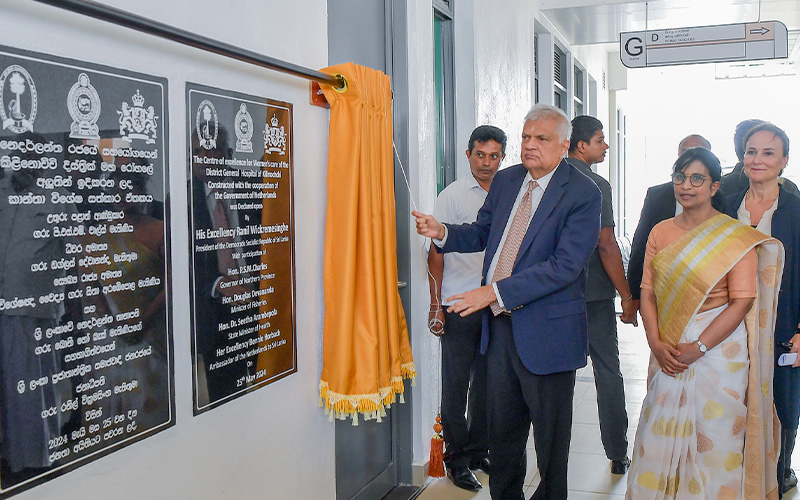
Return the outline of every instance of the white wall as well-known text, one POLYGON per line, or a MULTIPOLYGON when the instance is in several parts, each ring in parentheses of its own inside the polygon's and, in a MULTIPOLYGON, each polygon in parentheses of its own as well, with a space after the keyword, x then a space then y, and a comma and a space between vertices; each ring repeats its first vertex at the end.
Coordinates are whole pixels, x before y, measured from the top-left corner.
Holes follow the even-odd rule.
MULTIPOLYGON (((169 499, 329 499, 335 498, 334 429, 317 405, 322 346, 322 261, 326 192, 325 188, 328 110, 308 106, 308 81, 255 67, 26 0, 5 0, 0 7, 0 44, 157 75, 168 78, 170 191, 172 200, 173 295, 177 424, 172 428, 19 495, 19 500, 169 499), (296 253, 298 373, 193 418, 189 321, 188 236, 186 176, 185 85, 186 80, 294 103, 294 131, 295 201, 295 247, 304 250, 296 253)), ((241 0, 227 5, 214 1, 106 0, 107 4, 175 26, 311 68, 327 66, 327 1, 284 2, 277 0, 241 0)))
MULTIPOLYGON (((719 158, 723 167, 732 167, 736 162, 733 140, 733 133, 737 123, 746 119, 757 118, 772 122, 785 130, 791 141, 800 136, 800 127, 796 119, 800 111, 800 102, 796 97, 800 75, 718 80, 714 63, 693 65, 629 69, 627 73, 627 90, 617 92, 618 104, 628 114, 628 217, 631 222, 628 226, 632 234, 638 221, 647 187, 668 181, 672 165, 677 157, 678 144, 685 136, 696 133, 711 141, 712 150, 719 158)), ((791 155, 785 174, 792 180, 800 180, 800 168, 792 164, 791 155)))
POLYGON ((533 83, 534 79, 534 18, 537 13, 535 3, 524 0, 474 0, 475 33, 475 104, 477 123, 494 125, 504 130, 509 138, 506 153, 506 159, 500 168, 520 163, 521 144, 520 140, 524 117, 534 103, 533 83))
MULTIPOLYGON (((436 194, 436 125, 434 111, 433 11, 430 3, 423 0, 409 0, 407 7, 408 43, 409 121, 408 135, 411 196, 419 210, 431 214, 436 194)), ((427 331, 427 316, 429 297, 427 275, 427 253, 424 239, 417 235, 413 223, 408 226, 410 234, 411 270, 409 283, 410 291, 410 307, 418 313, 410 315, 411 344, 418 376, 413 391, 413 443, 414 483, 418 484, 423 480, 421 468, 428 462, 432 427, 439 405, 440 381, 438 340, 427 331)))
MULTIPOLYGON (((608 73, 608 58, 607 47, 600 45, 593 45, 589 46, 572 46, 573 57, 582 65, 588 73, 597 83, 597 95, 589 97, 596 100, 596 111, 595 117, 602 122, 607 143, 613 147, 612 139, 613 135, 609 113, 609 105, 608 90, 603 88, 603 75, 608 73)), ((606 161, 596 166, 596 171, 607 179, 609 178, 609 156, 607 155, 606 161)), ((587 106, 584 113, 588 114, 589 111, 587 106)), ((587 85, 587 94, 589 90, 587 85)))
MULTIPOLYGON (((487 122, 477 122, 475 64, 477 60, 475 56, 476 42, 474 34, 475 30, 475 12, 473 0, 460 0, 454 7, 454 60, 455 82, 455 96, 456 158, 456 178, 471 174, 469 165, 465 158, 465 152, 468 148, 469 138, 472 132, 478 125, 491 124, 487 122)), ((481 23, 483 19, 479 17, 477 22, 481 23)))

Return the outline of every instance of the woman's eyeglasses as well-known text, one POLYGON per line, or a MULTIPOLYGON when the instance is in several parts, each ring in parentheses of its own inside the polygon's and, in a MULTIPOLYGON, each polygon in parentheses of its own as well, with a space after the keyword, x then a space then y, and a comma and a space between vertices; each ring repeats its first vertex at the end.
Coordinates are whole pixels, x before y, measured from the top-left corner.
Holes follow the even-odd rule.
MULTIPOLYGON (((693 174, 690 176, 688 176, 691 185, 695 187, 699 187, 703 185, 706 179, 706 177, 700 174, 693 174)), ((686 181, 687 177, 683 172, 677 172, 672 174, 671 178, 674 185, 681 185, 686 181)))

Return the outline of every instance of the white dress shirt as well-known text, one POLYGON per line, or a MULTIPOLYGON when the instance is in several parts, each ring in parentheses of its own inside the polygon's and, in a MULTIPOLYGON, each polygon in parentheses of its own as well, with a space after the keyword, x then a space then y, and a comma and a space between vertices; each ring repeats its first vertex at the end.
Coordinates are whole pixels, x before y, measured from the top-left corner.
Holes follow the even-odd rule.
MULTIPOLYGON (((491 279, 493 275, 501 252, 509 231, 511 223, 524 195, 528 188, 528 184, 534 180, 529 171, 525 176, 518 192, 505 226, 500 242, 488 269, 486 277, 486 283, 491 283, 491 279)), ((556 169, 536 180, 539 185, 532 191, 531 198, 532 205, 531 214, 528 223, 532 220, 549 183, 553 176, 556 169)), ((505 309, 499 290, 494 282, 492 285, 499 305, 505 309)), ((445 225, 445 235, 441 240, 433 239, 434 244, 440 247, 444 245, 447 239, 448 233, 447 227, 445 225)))
MULTIPOLYGON (((534 181, 529 171, 523 181, 508 218, 502 236, 487 272, 486 279, 486 283, 491 283, 501 252, 509 231, 515 214, 528 188, 528 184, 534 181)), ((528 223, 529 224, 536 212, 543 196, 552 177, 556 169, 552 171, 536 180, 538 186, 534 188, 531 194, 531 200, 532 204, 530 217, 528 223)), ((501 308, 505 308, 503 301, 496 283, 492 283, 497 301, 501 308)))
MULTIPOLYGON (((439 194, 434 207, 433 215, 438 221, 454 224, 472 223, 476 220, 478 212, 484 203, 487 193, 473 176, 469 175, 451 183, 439 194)), ((447 298, 479 287, 485 252, 461 253, 452 252, 444 254, 444 269, 441 287, 442 305, 452 305, 453 301, 447 302, 447 298)))
MULTIPOLYGON (((779 197, 778 197, 770 208, 765 211, 756 227, 757 230, 771 237, 771 223, 774 213, 777 208, 779 197)), ((745 207, 746 194, 737 211, 737 219, 744 224, 752 226, 750 212, 745 207)))

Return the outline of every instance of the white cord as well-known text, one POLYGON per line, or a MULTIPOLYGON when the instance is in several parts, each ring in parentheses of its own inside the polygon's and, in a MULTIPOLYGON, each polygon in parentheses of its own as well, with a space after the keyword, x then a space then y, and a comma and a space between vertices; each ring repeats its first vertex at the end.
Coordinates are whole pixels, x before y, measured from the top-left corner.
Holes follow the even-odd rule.
POLYGON ((415 211, 418 211, 418 209, 413 196, 405 169, 401 160, 394 141, 393 142, 393 149, 396 157, 400 166, 409 194, 409 198, 413 206, 415 211))
MULTIPOLYGON (((441 363, 442 354, 441 337, 444 332, 444 323, 439 319, 435 317, 429 321, 428 327, 430 332, 438 338, 438 359, 439 373, 437 378, 439 382, 437 385, 437 397, 439 404, 439 408, 438 415, 441 415, 442 384, 441 363)), ((415 211, 418 211, 410 186, 409 180, 395 144, 393 140, 392 146, 396 157, 401 169, 408 191, 410 199, 415 211)), ((437 308, 437 312, 441 311, 442 307, 438 285, 437 281, 431 272, 426 260, 427 273, 434 284, 434 289, 437 293, 435 295, 437 308)), ((424 239, 422 249, 425 250, 425 243, 424 239)))
MULTIPOLYGON (((419 211, 414 200, 407 174, 394 142, 393 140, 393 149, 405 181, 408 191, 410 200, 413 206, 415 211, 419 211)), ((444 322, 438 318, 434 317, 429 322, 428 326, 431 333, 437 336, 441 336, 444 332, 444 322)), ((442 305, 439 296, 439 285, 428 267, 427 273, 434 284, 434 290, 437 291, 436 296, 436 312, 442 311, 442 305)), ((423 251, 425 248, 425 242, 423 242, 423 251)))

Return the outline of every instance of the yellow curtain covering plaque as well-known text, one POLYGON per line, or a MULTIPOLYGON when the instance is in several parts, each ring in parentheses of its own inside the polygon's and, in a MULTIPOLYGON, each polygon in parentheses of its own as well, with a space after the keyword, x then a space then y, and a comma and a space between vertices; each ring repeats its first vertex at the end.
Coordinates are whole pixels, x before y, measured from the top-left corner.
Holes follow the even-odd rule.
POLYGON ((404 313, 397 288, 397 255, 392 143, 391 89, 389 77, 382 72, 349 63, 321 70, 327 73, 343 75, 347 82, 345 90, 322 84, 321 88, 331 108, 330 115, 327 184, 327 209, 324 266, 324 320, 323 365, 320 384, 320 399, 331 419, 352 416, 354 425, 358 425, 358 412, 367 420, 375 418, 379 421, 398 395, 403 403, 404 379, 416 377, 404 313))

